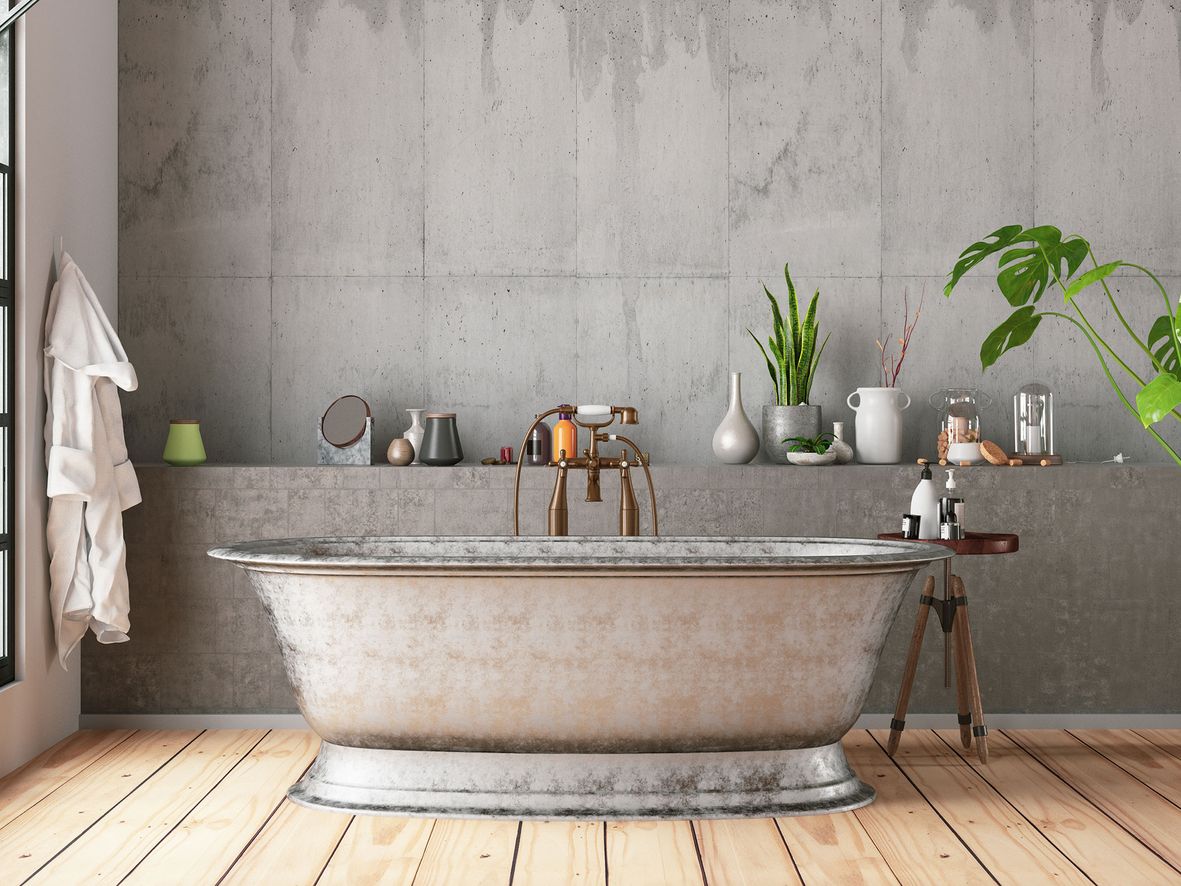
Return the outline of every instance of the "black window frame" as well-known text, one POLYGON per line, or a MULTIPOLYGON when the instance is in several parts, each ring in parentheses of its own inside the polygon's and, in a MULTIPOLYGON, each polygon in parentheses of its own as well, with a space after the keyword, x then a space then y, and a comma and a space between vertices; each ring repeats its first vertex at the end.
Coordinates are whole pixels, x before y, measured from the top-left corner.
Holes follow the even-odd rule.
MULTIPOLYGON (((3 373, 6 380, 4 395, 7 412, 0 410, 0 432, 8 435, 1 468, 3 488, 0 503, 5 511, 0 517, 0 553, 4 562, 0 577, 4 585, 0 592, 0 605, 5 609, 3 621, 7 624, 6 656, 0 657, 0 688, 16 680, 17 636, 15 525, 16 504, 15 423, 16 401, 16 328, 15 295, 16 191, 14 170, 16 166, 16 45, 14 29, 10 29, 0 38, 8 40, 8 75, 6 84, 8 103, 8 166, 0 165, 0 185, 3 189, 2 247, 5 253, 0 268, 0 303, 7 316, 3 373)), ((4 3, 2 8, 8 8, 11 3, 4 3)))

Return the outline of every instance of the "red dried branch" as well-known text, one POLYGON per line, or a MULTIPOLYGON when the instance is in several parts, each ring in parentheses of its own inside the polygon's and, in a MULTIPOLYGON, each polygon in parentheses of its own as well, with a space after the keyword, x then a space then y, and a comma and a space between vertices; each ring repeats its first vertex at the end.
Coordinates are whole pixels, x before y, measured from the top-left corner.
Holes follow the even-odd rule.
POLYGON ((908 296, 908 290, 904 289, 904 321, 902 334, 897 340, 900 352, 896 355, 889 354, 880 340, 874 340, 880 352, 880 369, 882 382, 885 387, 893 388, 897 386, 898 378, 908 351, 912 336, 921 315, 923 305, 925 301, 925 287, 913 319, 910 318, 908 296))

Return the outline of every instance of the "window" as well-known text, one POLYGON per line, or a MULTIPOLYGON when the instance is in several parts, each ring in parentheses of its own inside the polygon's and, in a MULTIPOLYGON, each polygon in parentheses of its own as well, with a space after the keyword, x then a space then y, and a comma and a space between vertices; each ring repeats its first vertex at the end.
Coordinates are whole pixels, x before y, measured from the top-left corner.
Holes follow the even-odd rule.
POLYGON ((12 173, 15 141, 15 62, 11 30, 0 36, 0 686, 15 680, 15 647, 16 631, 14 537, 15 473, 13 406, 15 387, 15 329, 13 268, 15 247, 15 198, 12 173))

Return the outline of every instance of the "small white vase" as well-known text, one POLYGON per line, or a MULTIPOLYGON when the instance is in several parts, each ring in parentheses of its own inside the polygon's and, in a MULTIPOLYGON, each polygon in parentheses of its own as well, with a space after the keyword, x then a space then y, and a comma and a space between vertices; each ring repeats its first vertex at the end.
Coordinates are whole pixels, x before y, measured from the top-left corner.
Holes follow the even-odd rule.
POLYGON ((844 438, 844 422, 833 422, 833 435, 835 439, 830 448, 836 455, 836 464, 847 464, 852 462, 854 457, 854 452, 853 447, 846 442, 844 438))
POLYGON ((902 460, 903 411, 911 404, 910 396, 894 388, 873 387, 858 389, 848 397, 847 404, 855 411, 856 459, 861 464, 897 464, 902 460), (853 397, 858 397, 858 405, 854 405, 853 397))
POLYGON ((422 423, 422 416, 426 409, 406 409, 411 417, 411 426, 403 433, 404 438, 410 442, 413 449, 413 460, 410 465, 421 465, 420 455, 425 429, 422 423))
POLYGON ((731 372, 729 387, 729 406, 726 414, 713 435, 712 446, 715 456, 722 462, 728 464, 745 464, 750 462, 758 452, 760 443, 759 435, 744 411, 741 396, 741 372, 731 372))

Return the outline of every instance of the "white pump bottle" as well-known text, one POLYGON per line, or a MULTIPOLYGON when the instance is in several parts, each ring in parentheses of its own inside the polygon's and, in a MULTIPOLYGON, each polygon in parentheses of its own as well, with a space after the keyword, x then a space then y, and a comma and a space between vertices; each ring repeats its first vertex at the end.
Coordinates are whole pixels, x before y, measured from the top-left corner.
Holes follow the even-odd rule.
POLYGON ((939 539, 939 494, 932 479, 932 472, 928 466, 923 466, 921 478, 913 493, 910 506, 910 513, 920 518, 919 531, 919 538, 925 540, 939 539))

